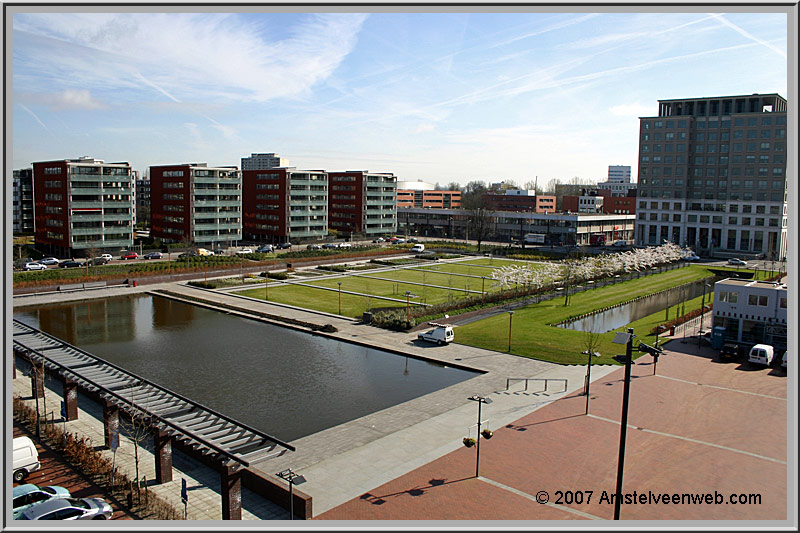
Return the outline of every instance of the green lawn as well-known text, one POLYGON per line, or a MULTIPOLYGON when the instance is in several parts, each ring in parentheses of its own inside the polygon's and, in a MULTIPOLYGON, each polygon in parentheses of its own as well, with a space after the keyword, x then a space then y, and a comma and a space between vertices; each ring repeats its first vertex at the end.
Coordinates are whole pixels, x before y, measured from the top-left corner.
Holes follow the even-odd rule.
MULTIPOLYGON (((564 307, 564 298, 558 298, 515 310, 512 321, 511 353, 528 357, 562 363, 582 364, 587 361, 581 352, 585 350, 586 333, 547 325, 565 320, 572 317, 674 286, 705 278, 710 274, 707 270, 699 266, 693 266, 590 290, 571 296, 569 306, 564 307)), ((461 326, 456 329, 456 342, 462 344, 503 352, 508 352, 509 326, 509 315, 505 313, 461 326)), ((611 342, 616 334, 611 332, 600 334, 600 345, 595 349, 603 355, 595 361, 599 363, 612 363, 611 356, 624 352, 624 348, 611 342)), ((644 318, 634 323, 635 333, 644 338, 653 326, 663 321, 665 313, 661 311, 653 316, 644 318)), ((691 309, 688 301, 686 306, 687 312, 691 309)), ((701 307, 698 300, 695 308, 701 307)))

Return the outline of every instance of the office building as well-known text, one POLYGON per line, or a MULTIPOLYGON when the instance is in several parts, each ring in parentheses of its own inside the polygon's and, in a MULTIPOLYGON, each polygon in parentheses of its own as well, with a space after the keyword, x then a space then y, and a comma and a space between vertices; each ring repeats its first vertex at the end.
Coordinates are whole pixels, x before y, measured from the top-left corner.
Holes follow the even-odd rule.
POLYGON ((404 189, 406 190, 397 189, 397 207, 412 207, 442 209, 459 208, 461 204, 462 191, 444 190, 404 189))
POLYGON ((33 189, 33 168, 13 170, 13 195, 12 199, 13 223, 13 234, 25 234, 32 235, 34 232, 34 212, 33 189))
POLYGON ((133 245, 132 213, 133 209, 132 178, 131 166, 128 162, 110 163, 88 157, 33 163, 33 173, 35 236, 37 248, 44 253, 62 257, 81 257, 98 253, 116 253, 133 245))
POLYGON ((397 179, 392 173, 371 173, 367 171, 328 172, 330 188, 328 208, 329 228, 348 234, 356 233, 368 237, 384 235, 396 232, 397 222, 397 179))
POLYGON ((786 254, 787 209, 786 187, 787 183, 787 100, 777 94, 752 94, 737 96, 660 100, 658 116, 640 117, 640 127, 636 245, 655 245, 668 241, 692 247, 699 255, 724 258, 731 256, 781 258, 786 254))
POLYGON ((187 163, 187 164, 156 166, 150 166, 150 198, 151 236, 170 242, 185 242, 208 248, 234 246, 242 237, 242 179, 240 171, 234 166, 210 167, 205 163, 187 163))
POLYGON ((274 153, 254 153, 249 157, 241 158, 241 170, 261 170, 282 167, 288 167, 289 163, 288 159, 280 157, 274 153))
POLYGON ((294 167, 282 167, 265 170, 246 170, 242 172, 243 200, 243 232, 246 239, 268 243, 290 242, 295 243, 311 240, 317 240, 328 235, 328 173, 322 170, 298 170, 294 167))
POLYGON ((637 189, 637 184, 631 182, 631 167, 622 165, 612 165, 608 167, 608 181, 597 183, 597 188, 610 191, 610 196, 619 197, 631 196, 630 191, 637 189))
POLYGON ((772 345, 779 349, 786 349, 787 341, 787 287, 784 283, 736 279, 726 279, 714 284, 713 326, 725 327, 725 340, 732 342, 751 344, 764 343, 772 345))
POLYGON ((505 211, 512 211, 542 213, 553 213, 556 209, 556 196, 536 195, 534 190, 507 189, 499 193, 495 193, 491 192, 487 193, 488 205, 490 209, 505 211))
POLYGON ((141 224, 145 227, 149 227, 151 222, 150 218, 151 202, 150 179, 146 177, 144 178, 139 178, 135 180, 136 187, 135 192, 135 197, 136 217, 135 224, 141 224))

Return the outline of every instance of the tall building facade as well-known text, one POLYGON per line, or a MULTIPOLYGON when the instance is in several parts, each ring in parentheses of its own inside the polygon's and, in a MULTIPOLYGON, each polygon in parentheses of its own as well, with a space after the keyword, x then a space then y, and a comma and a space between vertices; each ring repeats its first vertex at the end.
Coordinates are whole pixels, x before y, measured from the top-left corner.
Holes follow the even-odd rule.
POLYGON ((135 182, 136 186, 135 193, 136 219, 137 224, 141 223, 146 227, 150 226, 151 195, 150 186, 150 180, 148 176, 144 178, 137 178, 135 182))
POLYGON ((110 163, 88 157, 33 163, 33 178, 35 233, 36 246, 43 252, 63 257, 71 256, 82 257, 95 251, 111 253, 133 246, 133 188, 131 166, 128 162, 110 163))
POLYGON ((392 173, 371 173, 367 171, 328 172, 330 185, 328 209, 329 227, 335 230, 352 233, 362 233, 368 237, 397 232, 397 179, 392 173))
POLYGON ((462 195, 461 191, 445 190, 401 189, 397 189, 397 207, 406 207, 435 208, 443 209, 458 208, 461 206, 461 199, 462 195))
POLYGON ((610 165, 608 168, 608 178, 606 182, 601 182, 597 184, 597 188, 610 191, 610 196, 619 197, 625 197, 630 195, 631 189, 636 190, 637 184, 631 182, 631 166, 617 165, 610 165))
POLYGON ((206 163, 191 163, 178 165, 150 166, 150 202, 151 236, 173 242, 188 242, 206 247, 227 246, 233 245, 242 238, 242 175, 236 167, 208 167, 206 163))
POLYGON ((298 242, 303 240, 318 239, 327 235, 328 227, 328 173, 321 170, 298 170, 293 167, 283 167, 264 170, 246 170, 242 171, 243 197, 243 232, 246 239, 261 242, 298 242))
POLYGON ((288 167, 289 163, 288 159, 282 158, 274 153, 254 153, 249 157, 245 157, 241 158, 241 170, 261 170, 282 167, 288 167))
POLYGON ((640 118, 640 129, 636 245, 653 245, 668 241, 689 246, 702 255, 784 257, 786 252, 787 208, 787 114, 787 100, 777 94, 754 94, 737 96, 660 100, 658 116, 640 118))
POLYGON ((556 196, 536 195, 534 190, 507 189, 501 193, 488 192, 487 196, 490 208, 498 210, 540 213, 553 213, 556 209, 556 196))
POLYGON ((12 202, 13 214, 13 234, 34 234, 34 211, 33 188, 33 168, 13 170, 13 198, 12 202))

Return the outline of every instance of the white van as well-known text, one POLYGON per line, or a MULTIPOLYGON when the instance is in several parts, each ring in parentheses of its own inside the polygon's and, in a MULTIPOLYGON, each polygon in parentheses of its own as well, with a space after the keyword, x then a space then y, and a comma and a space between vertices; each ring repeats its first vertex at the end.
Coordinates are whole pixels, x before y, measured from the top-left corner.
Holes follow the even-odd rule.
POLYGON ((411 248, 411 252, 417 253, 422 252, 426 249, 425 248, 424 244, 416 244, 411 248))
POLYGON ((20 483, 30 473, 37 470, 41 467, 38 457, 38 452, 34 442, 28 437, 17 437, 13 439, 13 480, 20 483))
POLYGON ((425 341, 434 342, 439 345, 443 345, 454 340, 454 334, 453 327, 448 324, 440 324, 432 322, 428 324, 434 327, 431 330, 418 334, 418 339, 425 341))
POLYGON ((774 350, 771 345, 757 344, 752 347, 749 353, 748 362, 768 366, 772 364, 774 354, 774 350))

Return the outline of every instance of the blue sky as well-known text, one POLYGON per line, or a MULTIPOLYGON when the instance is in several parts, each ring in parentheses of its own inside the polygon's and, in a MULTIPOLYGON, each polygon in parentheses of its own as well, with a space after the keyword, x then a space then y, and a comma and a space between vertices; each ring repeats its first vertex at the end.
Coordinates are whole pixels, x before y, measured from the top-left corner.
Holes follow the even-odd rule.
POLYGON ((639 116, 656 116, 658 99, 778 92, 787 98, 787 17, 780 13, 465 13, 15 13, 13 17, 13 167, 22 169, 34 161, 90 156, 109 161, 128 161, 141 172, 151 165, 190 162, 240 166, 240 158, 254 152, 276 152, 300 169, 359 170, 395 173, 399 179, 439 182, 512 179, 521 184, 537 178, 541 186, 555 177, 565 182, 576 176, 593 181, 605 179, 608 165, 632 165, 635 175, 639 116))

